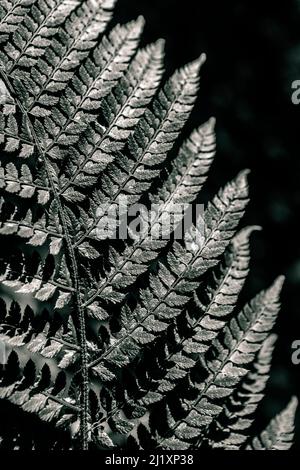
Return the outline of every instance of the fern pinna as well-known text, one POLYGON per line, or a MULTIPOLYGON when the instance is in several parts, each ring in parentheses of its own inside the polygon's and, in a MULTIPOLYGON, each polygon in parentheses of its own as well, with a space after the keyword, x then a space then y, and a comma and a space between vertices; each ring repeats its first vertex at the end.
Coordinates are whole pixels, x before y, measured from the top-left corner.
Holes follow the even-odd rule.
MULTIPOLYGON (((246 228, 235 234, 248 201, 247 172, 243 172, 221 190, 207 206, 203 217, 205 232, 201 240, 196 237, 197 228, 192 226, 181 240, 175 240, 171 229, 167 236, 154 240, 147 235, 120 241, 100 240, 96 231, 106 216, 98 207, 118 205, 125 196, 130 204, 141 202, 159 207, 149 229, 159 231, 173 203, 194 203, 207 177, 215 152, 214 118, 195 130, 178 150, 175 144, 193 108, 199 85, 199 72, 205 56, 184 67, 167 80, 163 80, 163 41, 138 50, 143 24, 143 18, 105 31, 112 15, 115 0, 2 0, 0 8, 1 140, 1 236, 2 240, 1 271, 2 290, 0 338, 7 360, 1 369, 0 400, 30 419, 30 415, 70 437, 69 444, 72 448, 191 449, 199 448, 264 449, 288 449, 292 443, 296 397, 259 436, 252 436, 253 415, 263 396, 269 372, 275 338, 270 334, 278 312, 282 277, 238 312, 234 306, 248 274, 250 234, 258 227, 246 228)), ((21 448, 17 430, 11 446, 21 448)), ((8 445, 6 437, 1 435, 2 446, 8 445)), ((52 448, 59 446, 54 437, 52 448)), ((39 444, 31 440, 33 450, 39 444)))

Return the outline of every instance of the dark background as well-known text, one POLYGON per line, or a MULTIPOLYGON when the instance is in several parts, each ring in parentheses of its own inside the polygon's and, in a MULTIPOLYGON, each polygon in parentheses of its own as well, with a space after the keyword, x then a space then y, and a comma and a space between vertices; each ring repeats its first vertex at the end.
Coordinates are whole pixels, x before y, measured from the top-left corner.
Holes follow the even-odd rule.
MULTIPOLYGON (((212 116, 217 116, 217 155, 203 196, 205 200, 243 168, 250 168, 251 203, 244 219, 244 224, 260 224, 264 230, 255 234, 252 239, 252 271, 243 293, 243 299, 248 299, 262 289, 268 287, 277 275, 284 274, 286 279, 282 297, 282 309, 276 329, 279 334, 267 396, 261 409, 258 424, 262 426, 277 412, 285 406, 293 393, 300 397, 300 365, 293 365, 291 360, 293 340, 300 339, 300 242, 298 223, 300 204, 300 143, 299 139, 300 107, 292 103, 292 81, 300 79, 300 2, 294 1, 279 2, 254 0, 250 1, 233 0, 229 2, 192 0, 118 0, 114 22, 123 22, 131 20, 142 14, 146 21, 143 43, 155 41, 161 37, 166 38, 166 70, 168 74, 205 52, 208 59, 202 71, 200 96, 185 134, 212 116)), ((298 411, 297 430, 297 448, 300 443, 300 415, 298 411)))

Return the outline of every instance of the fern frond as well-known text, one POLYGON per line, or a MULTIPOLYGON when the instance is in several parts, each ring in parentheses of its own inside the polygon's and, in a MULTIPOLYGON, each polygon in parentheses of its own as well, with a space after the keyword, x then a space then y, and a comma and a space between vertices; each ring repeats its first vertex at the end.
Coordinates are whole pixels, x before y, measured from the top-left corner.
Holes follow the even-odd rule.
MULTIPOLYGON (((22 159, 26 159, 35 153, 35 147, 28 129, 24 120, 22 121, 21 126, 16 117, 16 107, 14 102, 9 103, 10 97, 8 90, 7 91, 6 102, 0 111, 0 141, 1 149, 5 152, 12 153, 18 151, 17 156, 22 159)), ((1 88, 5 83, 1 80, 1 88)))
POLYGON ((153 195, 151 199, 153 203, 163 203, 163 209, 159 209, 159 215, 171 205, 171 204, 193 202, 203 186, 207 178, 209 170, 215 154, 215 134, 214 129, 216 120, 212 117, 209 121, 193 132, 189 138, 183 145, 179 152, 178 156, 174 161, 172 170, 168 178, 157 195, 153 195))
POLYGON ((164 448, 189 448, 194 440, 202 435, 207 427, 211 425, 221 412, 223 408, 218 404, 219 400, 229 396, 240 381, 247 373, 247 365, 253 361, 257 352, 273 326, 279 310, 278 298, 284 278, 279 278, 270 289, 260 294, 235 318, 230 321, 230 325, 225 327, 223 338, 215 341, 214 346, 216 350, 216 359, 210 360, 206 365, 210 376, 201 384, 197 384, 198 394, 197 398, 186 404, 188 412, 185 418, 174 425, 172 431, 172 436, 158 440, 160 446, 164 448))
MULTIPOLYGON (((36 300, 43 302, 51 300, 55 300, 55 309, 59 309, 66 306, 71 302, 74 291, 72 285, 70 272, 65 259, 62 255, 60 259, 60 265, 53 266, 51 260, 51 256, 43 260, 35 251, 33 255, 25 255, 18 251, 11 257, 11 261, 1 266, 1 281, 3 285, 14 289, 17 294, 32 294, 36 300)), ((42 232, 34 235, 32 238, 37 237, 34 241, 36 245, 43 242, 46 235, 42 232)))
POLYGON ((8 310, 5 303, 1 298, 1 319, 0 338, 1 344, 5 345, 8 358, 5 366, 0 375, 0 398, 5 399, 18 406, 26 412, 33 413, 43 421, 56 423, 57 426, 66 429, 68 425, 75 421, 79 409, 74 398, 72 399, 68 393, 69 385, 65 374, 63 370, 73 362, 75 352, 73 345, 66 342, 62 330, 46 313, 39 317, 35 317, 33 311, 28 307, 22 312, 20 306, 14 301, 8 310), (53 367, 53 363, 46 362, 54 359, 58 362, 58 366, 53 367), (66 351, 66 346, 71 349, 72 357, 66 351), (54 339, 50 336, 54 334, 59 337, 54 339), (58 336, 57 330, 62 331, 58 336), (24 350, 25 345, 27 354, 24 350))
MULTIPOLYGON (((114 0, 102 0, 96 3, 91 0, 87 0, 83 2, 78 2, 78 7, 66 20, 63 28, 59 28, 58 34, 52 39, 51 43, 47 46, 43 57, 33 57, 26 59, 26 64, 29 68, 24 77, 24 71, 17 69, 14 75, 18 77, 17 83, 15 80, 14 85, 19 98, 23 100, 23 106, 30 111, 35 107, 42 109, 46 106, 51 104, 51 94, 65 89, 68 83, 72 78, 82 59, 86 58, 92 48, 96 45, 98 36, 103 32, 111 17, 114 0)), ((54 94, 52 99, 56 102, 54 94)))
MULTIPOLYGON (((207 228, 205 242, 194 252, 189 252, 177 243, 173 245, 173 250, 168 253, 168 265, 160 263, 157 276, 150 279, 150 288, 141 292, 141 303, 123 325, 123 329, 116 343, 115 340, 111 347, 107 349, 101 358, 92 362, 89 366, 94 368, 97 364, 111 364, 118 367, 126 365, 135 357, 142 345, 151 343, 160 332, 149 333, 147 324, 157 320, 171 320, 178 316, 192 295, 194 290, 199 286, 199 277, 218 262, 218 258, 222 253, 230 241, 230 237, 237 225, 247 203, 248 188, 245 174, 240 174, 236 179, 225 187, 209 206, 204 216, 207 228)), ((109 300, 112 293, 103 291, 102 298, 109 300)))
POLYGON ((22 365, 20 357, 17 353, 13 351, 9 355, 6 368, 1 374, 0 385, 0 398, 5 399, 18 406, 24 411, 36 414, 42 421, 58 423, 65 413, 63 422, 64 426, 74 421, 74 413, 78 412, 77 406, 67 401, 62 397, 63 391, 56 386, 58 376, 57 372, 53 378, 49 367, 46 363, 41 369, 31 358, 22 365))
POLYGON ((198 87, 198 78, 199 70, 204 60, 203 55, 199 60, 176 72, 173 77, 169 80, 152 105, 152 110, 147 109, 144 117, 140 120, 134 133, 128 140, 129 157, 120 156, 116 163, 107 168, 106 174, 102 176, 99 183, 101 190, 96 190, 93 195, 90 216, 94 221, 87 230, 83 231, 76 242, 77 247, 94 232, 104 216, 97 216, 96 208, 106 204, 108 208, 113 204, 118 202, 121 197, 125 195, 128 199, 128 203, 133 203, 138 201, 143 193, 152 185, 148 178, 154 177, 156 173, 152 173, 151 166, 162 164, 189 116, 196 98, 198 87))
POLYGON ((247 447, 248 450, 289 450, 293 443, 294 435, 294 425, 295 415, 298 403, 297 397, 293 397, 287 407, 271 421, 267 428, 263 431, 259 437, 254 438, 252 442, 247 447))
POLYGON ((32 198, 36 194, 39 201, 45 201, 46 197, 46 194, 49 194, 50 188, 37 183, 33 180, 33 176, 30 167, 23 163, 19 170, 13 163, 9 163, 4 167, 2 167, 0 162, 0 189, 3 189, 9 193, 18 195, 19 197, 27 199, 32 198))
MULTIPOLYGON (((220 442, 216 443, 212 440, 212 448, 238 449, 242 447, 241 446, 247 439, 249 431, 254 419, 254 414, 257 408, 264 396, 264 392, 269 376, 271 365, 272 355, 274 348, 274 344, 277 338, 276 335, 270 335, 264 342, 261 349, 258 353, 255 363, 232 396, 228 398, 228 403, 225 403, 224 409, 217 424, 217 428, 223 432, 227 437, 220 442)), ((213 437, 211 433, 211 440, 213 437)))
MULTIPOLYGON (((145 111, 147 106, 155 93, 160 81, 162 70, 162 43, 158 43, 139 52, 125 76, 111 93, 98 105, 96 98, 100 91, 93 92, 94 99, 89 106, 93 112, 101 105, 101 111, 105 117, 106 125, 94 147, 89 144, 89 138, 86 142, 80 144, 79 153, 75 148, 71 148, 69 152, 72 163, 67 169, 66 173, 60 180, 62 194, 72 185, 76 188, 83 189, 93 185, 97 182, 99 172, 104 170, 106 166, 114 160, 116 151, 122 150, 130 134, 145 111)), ((108 87, 100 86, 101 95, 105 96, 104 90, 108 87)), ((86 101, 85 110, 90 109, 86 101)), ((85 118, 78 113, 78 119, 85 118)))
POLYGON ((201 303, 196 297, 197 312, 194 316, 189 318, 189 324, 190 332, 189 336, 179 337, 175 352, 167 355, 169 356, 160 358, 159 362, 160 368, 164 368, 164 374, 160 379, 158 383, 147 392, 143 398, 138 401, 140 405, 154 403, 163 399, 169 391, 173 390, 177 384, 178 377, 183 378, 188 375, 196 364, 196 358, 207 352, 212 342, 217 336, 225 324, 224 317, 228 317, 234 308, 236 300, 244 284, 248 273, 249 257, 249 237, 251 232, 258 227, 251 227, 243 230, 233 239, 231 249, 226 253, 225 260, 225 264, 218 276, 214 275, 214 287, 209 286, 207 291, 205 303, 201 303))
POLYGON ((4 43, 3 47, 3 51, 7 58, 5 65, 6 72, 16 76, 13 71, 23 66, 33 65, 35 60, 43 55, 46 49, 51 44, 51 39, 58 31, 59 26, 64 23, 69 14, 80 4, 75 0, 54 0, 47 2, 40 0, 33 4, 28 13, 13 32, 4 43))
MULTIPOLYGON (((100 280, 98 284, 97 293, 93 295, 93 298, 107 288, 119 291, 119 287, 125 288, 133 284, 139 276, 146 271, 150 262, 158 256, 160 250, 167 245, 168 240, 161 240, 154 242, 148 240, 152 232, 159 231, 164 217, 164 212, 168 211, 172 205, 179 201, 174 200, 171 192, 169 200, 158 209, 155 219, 152 221, 147 234, 133 241, 132 245, 128 244, 122 254, 111 250, 111 254, 113 261, 110 271, 106 273, 105 278, 100 280)), ((211 134, 212 130, 213 121, 210 121, 193 134, 190 139, 186 142, 180 151, 178 156, 179 162, 175 161, 175 165, 181 168, 183 178, 175 181, 175 171, 171 174, 166 186, 173 185, 174 190, 174 194, 185 194, 185 198, 192 200, 193 196, 194 187, 187 184, 190 180, 196 185, 199 193, 207 175, 211 161, 214 155, 214 134, 211 134)))
MULTIPOLYGON (((57 107, 55 107, 55 112, 63 119, 52 122, 51 118, 45 119, 44 128, 46 124, 49 129, 51 125, 56 129, 55 138, 55 143, 64 145, 68 145, 76 142, 75 136, 85 129, 80 124, 80 120, 88 122, 97 118, 90 111, 97 110, 101 101, 97 96, 100 93, 96 90, 100 89, 102 98, 108 94, 123 74, 136 50, 137 44, 140 37, 143 20, 140 19, 125 26, 117 26, 113 31, 109 39, 103 38, 98 50, 94 52, 95 65, 89 58, 86 64, 81 65, 76 75, 72 78, 71 82, 61 96, 57 107)), ((45 94, 40 97, 39 101, 35 107, 31 109, 31 114, 38 117, 44 117, 50 115, 56 102, 52 102, 51 95, 45 94)), ((39 121, 39 128, 43 125, 43 121, 39 121)))
POLYGON ((1 316, 0 341, 9 348, 21 347, 25 346, 29 353, 37 353, 46 359, 55 359, 57 366, 61 368, 65 368, 76 362, 80 349, 78 345, 76 336, 73 335, 68 324, 63 324, 62 320, 58 315, 51 319, 48 313, 45 309, 40 315, 35 316, 31 308, 27 306, 22 314, 17 303, 12 303, 9 310, 5 305, 2 308, 1 316))
MULTIPOLYGON (((0 151, 0 236, 4 243, 0 259, 0 354, 4 351, 8 361, 0 370, 0 398, 27 420, 29 412, 55 433, 67 435, 72 448, 90 449, 135 448, 139 449, 240 448, 287 449, 292 441, 296 399, 257 437, 252 440, 253 415, 262 397, 270 367, 273 337, 269 336, 278 312, 282 277, 236 314, 235 307, 249 271, 249 236, 256 227, 245 228, 235 235, 248 201, 247 171, 242 172, 209 202, 202 217, 195 217, 178 242, 176 225, 183 224, 185 214, 172 208, 195 203, 207 177, 215 152, 215 119, 211 119, 193 132, 173 157, 176 141, 190 117, 199 90, 199 74, 205 55, 176 72, 166 82, 163 77, 163 41, 138 49, 144 22, 142 18, 106 31, 116 0, 2 0, 0 7, 0 151), (125 199, 129 209, 135 203, 141 203, 155 215, 141 236, 113 242, 99 235, 99 229, 109 220, 111 208, 123 206, 125 199), (171 214, 173 218, 167 228, 165 222, 171 214)), ((13 447, 17 449, 23 433, 16 431, 13 447)), ((144 222, 146 215, 143 209, 140 219, 144 222)))

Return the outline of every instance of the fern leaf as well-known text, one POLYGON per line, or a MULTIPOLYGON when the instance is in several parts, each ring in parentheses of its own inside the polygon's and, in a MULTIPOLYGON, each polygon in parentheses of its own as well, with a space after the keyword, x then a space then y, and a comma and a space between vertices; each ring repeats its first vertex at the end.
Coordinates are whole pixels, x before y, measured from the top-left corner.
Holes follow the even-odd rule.
MULTIPOLYGON (((173 199, 171 191, 170 197, 166 205, 164 203, 159 209, 155 218, 149 229, 149 232, 143 237, 136 239, 131 245, 127 245, 122 254, 114 253, 114 262, 110 272, 107 273, 105 278, 98 283, 98 288, 97 293, 100 294, 105 289, 118 289, 118 286, 127 287, 133 284, 139 275, 146 271, 150 261, 157 257, 160 249, 167 245, 168 240, 161 240, 157 243, 152 243, 147 240, 147 236, 151 236, 152 231, 160 230, 164 213, 171 205, 177 203, 173 199)), ((171 176, 166 186, 173 185, 174 189, 174 194, 185 194, 185 199, 189 198, 190 202, 193 198, 194 186, 186 183, 191 180, 196 185, 199 193, 203 185, 212 159, 214 154, 214 135, 211 134, 214 122, 210 121, 209 123, 202 126, 197 132, 193 134, 180 151, 178 157, 180 161, 173 166, 180 167, 182 172, 182 178, 175 181, 175 171, 171 176)))
MULTIPOLYGON (((124 147, 127 139, 151 100, 159 84, 161 75, 162 48, 160 42, 138 53, 127 73, 114 90, 101 104, 102 112, 106 117, 106 127, 95 147, 91 147, 88 142, 80 145, 81 152, 80 156, 74 147, 69 152, 75 165, 70 165, 69 170, 61 180, 62 193, 72 185, 78 188, 84 188, 94 185, 97 181, 99 171, 103 171, 108 164, 113 161, 115 153, 124 147)), ((94 101, 89 98, 91 105, 86 104, 85 109, 96 110, 100 105, 95 98, 100 92, 93 93, 94 101)), ((105 88, 100 86, 101 94, 105 95, 105 88)))
MULTIPOLYGON (((16 107, 14 102, 9 103, 10 97, 8 90, 7 91, 6 104, 1 106, 0 115, 0 141, 1 149, 5 152, 12 153, 18 151, 18 156, 22 159, 26 159, 32 156, 35 152, 35 146, 24 120, 20 125, 16 117, 16 107)), ((5 86, 4 82, 1 80, 1 87, 5 86)))
POLYGON ((210 372, 208 379, 202 384, 197 386, 199 393, 196 399, 188 406, 190 410, 182 422, 177 422, 172 431, 173 437, 159 440, 159 445, 166 449, 173 440, 181 442, 186 449, 190 447, 189 439, 200 437, 206 427, 210 426, 222 411, 222 407, 218 404, 218 400, 223 399, 231 394, 233 389, 247 373, 247 365, 253 361, 256 353, 272 328, 279 310, 278 297, 284 279, 279 278, 270 289, 258 295, 237 317, 232 319, 229 326, 225 328, 223 341, 218 340, 214 343, 217 353, 217 358, 208 362, 207 367, 210 372))
POLYGON ((176 346, 176 352, 168 354, 168 356, 160 359, 160 367, 165 369, 165 373, 161 379, 139 402, 141 404, 160 401, 165 397, 167 391, 172 391, 177 384, 178 375, 181 379, 188 375, 196 363, 194 354, 203 354, 208 351, 212 341, 216 338, 220 331, 225 326, 225 321, 220 319, 230 315, 235 305, 236 300, 244 284, 248 273, 249 257, 249 237, 251 233, 256 227, 243 229, 233 240, 231 249, 226 253, 225 264, 221 271, 218 278, 214 277, 214 285, 216 281, 216 286, 208 288, 207 300, 203 304, 197 299, 198 310, 194 318, 190 318, 189 324, 192 333, 188 337, 184 336, 180 338, 176 346))
POLYGON ((43 201, 47 192, 48 195, 51 189, 47 186, 38 185, 34 182, 32 173, 30 168, 25 164, 21 165, 20 171, 13 163, 9 163, 4 167, 0 166, 0 189, 3 189, 9 193, 14 194, 26 199, 32 198, 36 194, 38 197, 42 195, 44 196, 43 201))
POLYGON ((293 397, 287 407, 271 421, 267 428, 263 431, 259 437, 254 438, 251 444, 247 445, 247 450, 289 450, 292 445, 294 436, 294 424, 295 414, 298 403, 297 397, 293 397))
POLYGON ((9 33, 7 39, 2 37, 3 43, 2 64, 5 68, 7 73, 11 73, 14 67, 34 64, 33 58, 40 57, 50 43, 50 38, 56 34, 59 26, 64 22, 67 17, 78 4, 76 0, 53 0, 50 2, 40 1, 33 2, 25 17, 23 14, 22 8, 14 10, 13 16, 9 15, 3 23, 2 31, 9 33), (17 26, 12 26, 10 21, 16 17, 21 16, 17 22, 17 26))
MULTIPOLYGON (((216 120, 212 117, 209 121, 193 132, 187 141, 183 145, 179 152, 178 156, 174 161, 172 170, 168 178, 157 195, 152 196, 152 202, 155 203, 163 202, 164 211, 170 204, 193 202, 203 186, 207 178, 208 172, 215 154, 215 136, 214 129, 216 120)), ((163 212, 160 208, 159 215, 163 212)))
MULTIPOLYGON (((0 260, 0 280, 4 300, 0 297, 0 346, 7 359, 5 366, 0 368, 0 399, 11 404, 27 423, 30 414, 40 419, 57 439, 66 434, 71 448, 125 449, 255 448, 268 449, 288 449, 292 442, 296 399, 257 437, 252 439, 253 415, 262 397, 269 372, 274 339, 269 335, 277 317, 282 277, 270 289, 260 294, 236 316, 234 309, 249 270, 249 237, 254 228, 247 228, 235 234, 248 201, 247 171, 241 173, 212 199, 201 217, 182 233, 178 243, 176 224, 183 224, 184 214, 171 211, 175 204, 194 204, 206 180, 215 152, 215 120, 211 119, 192 133, 180 148, 175 159, 171 152, 192 111, 199 87, 199 72, 206 55, 179 70, 164 82, 162 41, 138 50, 144 20, 140 19, 106 30, 116 0, 2 0, 0 7, 0 84, 1 88, 0 131, 0 238, 5 241, 0 260), (157 210, 146 230, 136 237, 129 226, 129 239, 113 242, 98 232, 111 216, 109 210, 125 202, 130 205, 143 202, 148 211, 154 204, 157 210), (172 213, 174 223, 165 224, 172 213)), ((21 434, 13 423, 13 448, 20 448, 21 434)), ((36 449, 36 437, 29 445, 36 449)), ((141 216, 143 223, 147 213, 143 210, 141 216)), ((0 435, 0 447, 5 446, 0 435)))
MULTIPOLYGON (((194 282, 208 269, 216 264, 218 259, 230 241, 227 233, 235 229, 247 202, 247 186, 245 175, 239 175, 237 179, 225 188, 208 208, 205 217, 207 224, 207 235, 203 246, 199 246, 197 252, 190 253, 182 248, 179 244, 175 242, 173 250, 168 254, 168 267, 161 263, 157 278, 151 278, 150 288, 141 293, 141 304, 133 313, 129 323, 125 327, 119 340, 106 350, 102 358, 93 362, 90 367, 102 362, 109 363, 119 367, 126 364, 135 356, 143 344, 152 342, 157 335, 148 332, 145 322, 156 319, 171 320, 178 316, 190 298, 194 290, 199 284, 194 282), (182 295, 181 287, 185 284, 185 295, 182 295), (231 218, 232 213, 236 214, 236 218, 231 218), (226 220, 230 219, 230 223, 226 220)), ((104 292, 103 298, 109 299, 110 293, 104 292)))
POLYGON ((192 337, 184 342, 184 351, 187 353, 203 353, 207 351, 212 340, 216 338, 217 334, 224 325, 223 318, 231 314, 234 308, 235 304, 247 277, 250 258, 249 255, 249 237, 253 230, 260 227, 250 227, 243 230, 233 239, 232 246, 232 252, 228 254, 228 259, 217 285, 217 289, 208 294, 210 300, 207 306, 203 306, 199 300, 197 303, 200 309, 198 323, 192 323, 194 333, 192 337))
POLYGON ((228 403, 225 403, 224 409, 217 424, 218 429, 223 431, 225 435, 229 435, 222 441, 216 443, 212 441, 212 447, 217 448, 222 448, 239 449, 243 443, 247 440, 247 435, 254 419, 254 414, 260 402, 264 396, 264 392, 269 376, 271 365, 272 355, 274 348, 274 344, 277 338, 276 335, 270 335, 264 342, 261 349, 258 353, 256 361, 233 395, 228 399, 228 403))
MULTIPOLYGON (((20 97, 26 98, 23 102, 24 106, 28 108, 28 112, 35 107, 44 107, 47 103, 47 99, 48 93, 54 93, 65 89, 81 62, 88 55, 90 50, 95 46, 97 38, 104 30, 111 17, 114 0, 102 0, 96 3, 91 0, 80 2, 78 8, 69 16, 64 25, 64 29, 60 28, 58 34, 45 51, 45 58, 38 58, 35 68, 29 70, 30 75, 26 77, 25 85, 20 87, 20 97), (28 89, 30 85, 30 95, 28 89)), ((18 79, 22 81, 22 75, 18 79)))
POLYGON ((130 136, 128 146, 131 158, 120 158, 112 167, 108 167, 106 173, 100 180, 100 186, 102 190, 95 191, 93 198, 94 205, 91 212, 94 222, 87 231, 80 235, 77 245, 83 242, 98 226, 103 216, 97 217, 97 211, 93 212, 93 208, 106 204, 108 208, 113 204, 118 202, 119 198, 125 195, 129 198, 128 203, 136 202, 149 187, 150 183, 147 176, 148 168, 162 163, 173 146, 174 142, 186 121, 192 109, 198 88, 198 74, 204 57, 178 72, 171 78, 152 105, 153 111, 148 110, 140 121, 134 134, 130 136))
MULTIPOLYGON (((105 38, 103 40, 103 45, 98 52, 94 52, 95 60, 100 60, 100 65, 96 66, 89 60, 86 65, 81 65, 77 74, 73 77, 70 85, 68 86, 60 99, 60 103, 54 111, 62 118, 53 122, 50 117, 43 124, 41 120, 37 120, 39 127, 39 131, 42 127, 46 130, 52 127, 55 129, 55 143, 62 145, 68 145, 76 142, 76 138, 84 129, 79 121, 88 122, 90 118, 94 119, 97 117, 88 111, 97 109, 96 89, 102 90, 102 96, 106 96, 121 77, 136 49, 137 43, 139 39, 143 22, 141 19, 124 27, 118 27, 113 32, 109 41, 105 38)), ((48 104, 47 96, 51 95, 41 95, 40 100, 35 107, 31 109, 31 113, 38 117, 44 117, 50 115, 51 111, 51 101, 50 108, 41 107, 42 103, 48 104)))
POLYGON ((31 359, 24 364, 23 368, 20 364, 19 355, 15 352, 11 352, 8 358, 6 370, 2 372, 0 382, 0 397, 8 400, 12 403, 19 406, 24 411, 37 414, 42 421, 53 422, 58 422, 64 409, 71 410, 69 417, 69 425, 74 419, 74 415, 77 411, 76 405, 69 403, 62 398, 51 394, 55 387, 55 378, 51 376, 49 367, 45 365, 40 369, 31 359))
POLYGON ((25 308, 24 312, 20 315, 20 308, 13 303, 7 312, 4 304, 2 315, 0 334, 1 341, 9 347, 21 347, 26 345, 27 350, 33 353, 39 353, 42 357, 47 358, 55 359, 60 368, 62 363, 66 366, 76 362, 80 349, 77 343, 77 338, 72 335, 70 331, 62 323, 59 317, 51 320, 46 310, 38 318, 34 318, 34 315, 30 307, 25 308))

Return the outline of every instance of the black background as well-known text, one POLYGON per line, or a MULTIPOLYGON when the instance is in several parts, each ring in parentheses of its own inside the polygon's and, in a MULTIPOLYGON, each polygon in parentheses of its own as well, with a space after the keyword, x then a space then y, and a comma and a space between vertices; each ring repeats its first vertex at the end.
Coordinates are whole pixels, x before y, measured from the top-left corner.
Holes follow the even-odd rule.
MULTIPOLYGON (((114 22, 130 21, 141 14, 145 17, 146 23, 142 44, 149 43, 161 37, 166 39, 166 70, 167 76, 177 68, 196 58, 204 51, 207 55, 207 61, 202 70, 201 89, 195 110, 185 131, 186 135, 195 127, 212 116, 217 117, 217 154, 203 198, 205 200, 243 168, 250 168, 251 201, 242 224, 260 224, 264 230, 255 234, 252 239, 252 251, 251 274, 243 293, 243 300, 248 299, 262 289, 268 287, 277 275, 283 274, 287 277, 282 296, 282 308, 276 330, 279 335, 274 358, 271 378, 267 391, 267 397, 260 411, 258 426, 265 424, 273 415, 284 407, 292 394, 300 395, 300 365, 293 365, 291 360, 293 340, 300 339, 300 243, 298 219, 300 204, 300 143, 299 139, 300 107, 292 103, 292 81, 300 79, 300 2, 295 1, 275 2, 269 0, 235 1, 225 2, 194 0, 118 0, 114 22)), ((300 421, 298 412, 297 435, 297 445, 300 441, 300 421)))

